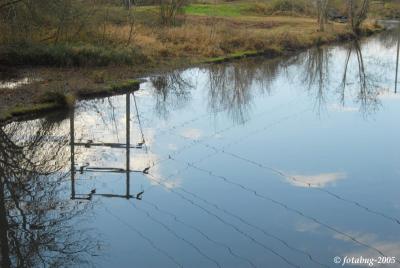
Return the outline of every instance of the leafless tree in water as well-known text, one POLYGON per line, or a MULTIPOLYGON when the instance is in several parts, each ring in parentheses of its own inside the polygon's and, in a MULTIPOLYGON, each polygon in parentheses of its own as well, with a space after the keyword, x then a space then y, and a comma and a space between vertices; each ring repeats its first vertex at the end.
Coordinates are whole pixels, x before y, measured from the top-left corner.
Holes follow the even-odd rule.
POLYGON ((307 85, 308 90, 311 94, 315 92, 315 97, 316 101, 315 105, 319 113, 321 112, 322 108, 326 106, 326 98, 330 77, 329 79, 330 69, 330 49, 323 47, 316 47, 318 48, 311 49, 306 52, 304 56, 304 60, 303 83, 307 85))
POLYGON ((241 124, 248 120, 255 94, 270 94, 273 88, 273 84, 279 72, 283 69, 287 59, 277 59, 273 60, 257 59, 249 59, 239 63, 223 64, 209 66, 205 71, 209 74, 208 83, 208 87, 209 109, 215 114, 222 112, 226 112, 233 122, 241 124))
POLYGON ((274 81, 278 75, 282 71, 282 67, 286 61, 286 58, 278 58, 265 61, 264 59, 257 60, 255 59, 249 64, 254 68, 256 67, 255 73, 254 80, 257 84, 261 94, 271 94, 274 81))
POLYGON ((88 205, 70 201, 62 182, 68 175, 64 166, 68 161, 68 138, 58 127, 57 123, 44 120, 36 120, 25 122, 18 122, 7 125, 0 128, 0 231, 1 267, 69 267, 75 265, 90 265, 89 257, 96 253, 100 243, 95 241, 86 230, 77 226, 75 221, 82 218, 88 211, 88 205))
POLYGON ((216 65, 212 66, 207 70, 209 75, 209 108, 215 113, 225 110, 235 123, 243 123, 248 119, 249 113, 253 98, 252 96, 251 89, 256 71, 255 66, 249 66, 246 64, 233 64, 229 65, 216 65))
POLYGON ((348 20, 349 25, 353 32, 357 34, 359 33, 361 25, 367 17, 369 9, 370 1, 371 0, 347 0, 348 20))
POLYGON ((348 77, 350 62, 352 55, 355 55, 356 61, 356 78, 357 82, 354 84, 358 86, 356 89, 358 92, 358 100, 360 103, 360 108, 364 115, 367 115, 377 110, 380 104, 378 97, 379 93, 378 88, 373 81, 373 78, 367 74, 366 70, 363 56, 359 41, 357 40, 350 44, 348 48, 343 70, 344 70, 340 87, 340 96, 341 102, 344 106, 345 98, 345 94, 346 88, 348 81, 348 77))
POLYGON ((167 73, 157 76, 151 78, 150 80, 155 90, 154 90, 156 101, 156 105, 155 109, 159 117, 168 118, 169 114, 171 108, 179 108, 184 106, 191 98, 191 91, 193 86, 189 79, 185 78, 180 71, 172 71, 174 72, 167 73))

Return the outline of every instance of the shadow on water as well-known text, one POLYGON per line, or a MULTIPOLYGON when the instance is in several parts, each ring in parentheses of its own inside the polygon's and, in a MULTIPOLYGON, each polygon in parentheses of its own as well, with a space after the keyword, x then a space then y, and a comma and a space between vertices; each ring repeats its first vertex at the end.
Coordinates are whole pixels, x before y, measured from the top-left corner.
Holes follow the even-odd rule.
MULTIPOLYGON (((348 172, 357 164, 346 158, 349 165, 323 141, 326 151, 310 150, 310 139, 321 142, 309 132, 304 138, 301 132, 324 121, 324 114, 338 111, 357 112, 361 118, 342 116, 360 125, 367 118, 379 115, 385 106, 384 97, 396 98, 398 76, 393 73, 395 61, 383 54, 399 50, 399 36, 396 29, 366 40, 356 40, 341 46, 314 48, 294 56, 274 60, 252 59, 180 71, 173 71, 149 78, 139 91, 103 99, 80 101, 72 111, 35 120, 10 123, 0 128, 0 229, 1 267, 52 267, 129 265, 138 262, 138 266, 184 267, 196 263, 198 267, 264 267, 268 264, 274 267, 331 267, 331 257, 339 254, 392 257, 398 244, 388 244, 384 226, 392 233, 400 224, 398 214, 356 192, 360 186, 367 196, 375 193, 356 176, 366 177, 376 171, 373 167, 357 167, 370 173, 365 174, 358 170, 342 184, 345 174, 320 172, 337 164, 348 172), (109 216, 141 240, 132 244, 127 234, 108 220, 109 216), (340 221, 329 216, 324 206, 333 211, 343 211, 344 218, 340 221), (302 170, 303 166, 315 171, 318 175, 294 175, 293 170, 302 170), (385 48, 381 55, 371 53, 376 47, 385 48), (104 262, 97 257, 104 254, 112 257, 104 262), (140 253, 134 257, 127 253, 126 248, 140 253), (105 252, 103 246, 107 241, 113 246, 105 252), (368 224, 370 220, 378 224, 379 230, 368 224), (299 221, 306 221, 308 226, 295 226, 299 221), (296 156, 296 145, 302 153, 296 156), (321 208, 315 208, 315 202, 321 203, 321 208), (327 158, 328 165, 319 158, 327 158), (330 248, 325 250, 323 245, 329 244, 330 248), (277 131, 277 138, 271 130, 277 131), (219 124, 219 128, 210 127, 219 124)), ((391 166, 384 168, 378 167, 380 173, 386 172, 382 180, 395 188, 391 166)), ((329 131, 342 133, 343 118, 337 119, 329 131)), ((345 141, 337 142, 333 133, 329 138, 334 146, 340 147, 345 141)), ((358 157, 365 152, 355 146, 353 153, 358 157)), ((386 204, 396 203, 391 199, 385 199, 386 204)))

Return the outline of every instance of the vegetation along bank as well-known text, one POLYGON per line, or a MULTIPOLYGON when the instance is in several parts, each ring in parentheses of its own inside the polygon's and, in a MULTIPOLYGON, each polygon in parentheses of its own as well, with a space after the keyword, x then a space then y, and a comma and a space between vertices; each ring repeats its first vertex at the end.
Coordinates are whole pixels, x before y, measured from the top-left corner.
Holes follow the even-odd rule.
POLYGON ((5 121, 21 115, 73 105, 76 98, 110 95, 136 89, 140 83, 132 78, 198 64, 217 63, 239 58, 260 55, 275 57, 311 47, 356 38, 382 30, 375 19, 400 17, 400 2, 396 0, 377 1, 365 0, 313 0, 213 1, 163 0, 159 1, 145 0, 139 2, 128 0, 34 0, 6 0, 0 2, 0 82, 0 92, 0 121, 5 121))

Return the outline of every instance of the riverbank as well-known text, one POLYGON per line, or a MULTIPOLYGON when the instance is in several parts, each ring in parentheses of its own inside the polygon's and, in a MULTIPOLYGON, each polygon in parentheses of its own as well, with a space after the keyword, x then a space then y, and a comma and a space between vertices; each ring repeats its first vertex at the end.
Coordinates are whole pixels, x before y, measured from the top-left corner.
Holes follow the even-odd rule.
MULTIPOLYGON (((96 52, 89 53, 70 45, 58 49, 69 49, 69 54, 64 54, 54 49, 43 49, 34 57, 35 50, 23 50, 18 54, 11 54, 2 58, 16 58, 17 66, 9 67, 2 67, 4 75, 3 80, 11 82, 11 86, 0 85, 1 94, 0 105, 0 121, 8 121, 14 118, 40 112, 63 108, 73 105, 75 99, 112 95, 136 89, 140 83, 135 78, 203 64, 218 63, 246 57, 261 56, 269 58, 292 54, 311 47, 349 40, 356 38, 349 30, 345 24, 330 22, 324 32, 320 32, 314 18, 299 16, 257 16, 253 13, 239 14, 234 9, 219 16, 207 16, 207 10, 197 8, 192 10, 192 14, 185 17, 185 23, 180 26, 157 30, 153 27, 141 25, 134 37, 135 46, 140 46, 140 57, 136 57, 130 64, 107 63, 102 67, 90 64, 85 66, 83 58, 89 63, 91 58, 97 59, 96 52), (70 55, 78 64, 56 64, 60 61, 69 61, 58 55, 70 55), (37 57, 44 66, 28 67, 29 61, 36 61, 37 57)), ((128 26, 114 24, 110 26, 108 39, 112 39, 118 44, 126 43, 128 26)), ((383 30, 371 20, 363 25, 363 36, 383 30)), ((119 46, 114 46, 107 55, 112 56, 119 46)))

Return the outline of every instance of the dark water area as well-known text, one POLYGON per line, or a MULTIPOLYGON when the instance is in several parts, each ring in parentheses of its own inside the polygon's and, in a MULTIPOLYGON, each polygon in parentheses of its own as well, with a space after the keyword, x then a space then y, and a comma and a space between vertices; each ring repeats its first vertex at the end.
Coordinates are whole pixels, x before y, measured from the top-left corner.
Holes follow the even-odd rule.
POLYGON ((28 121, 11 123, 0 128, 0 229, 1 267, 305 267, 342 267, 341 263, 335 265, 333 257, 365 257, 394 263, 384 264, 374 263, 374 267, 400 267, 400 123, 400 95, 396 91, 395 79, 398 35, 396 31, 389 31, 373 37, 340 45, 315 48, 291 57, 271 60, 253 59, 175 71, 148 78, 137 92, 102 99, 79 101, 73 111, 28 121))

